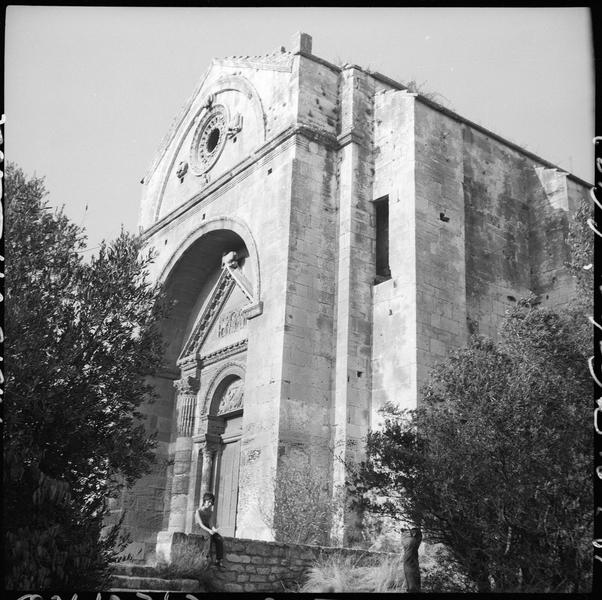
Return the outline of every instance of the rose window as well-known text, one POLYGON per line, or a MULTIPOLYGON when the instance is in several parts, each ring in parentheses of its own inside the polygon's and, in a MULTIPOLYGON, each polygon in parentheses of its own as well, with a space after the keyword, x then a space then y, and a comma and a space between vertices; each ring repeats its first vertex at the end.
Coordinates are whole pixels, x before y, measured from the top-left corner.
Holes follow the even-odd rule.
POLYGON ((222 151, 226 140, 227 120, 227 116, 225 107, 219 105, 213 107, 209 113, 200 123, 194 135, 190 155, 190 166, 192 171, 198 175, 205 173, 211 169, 219 157, 222 151))

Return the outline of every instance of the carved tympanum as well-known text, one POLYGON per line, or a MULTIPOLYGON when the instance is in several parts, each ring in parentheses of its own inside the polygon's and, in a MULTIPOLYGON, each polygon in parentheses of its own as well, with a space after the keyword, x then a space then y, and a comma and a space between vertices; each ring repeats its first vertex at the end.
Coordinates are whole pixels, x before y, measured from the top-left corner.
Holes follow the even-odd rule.
POLYGON ((223 415, 243 408, 244 390, 243 381, 240 379, 236 379, 230 383, 224 391, 218 407, 218 415, 223 415))

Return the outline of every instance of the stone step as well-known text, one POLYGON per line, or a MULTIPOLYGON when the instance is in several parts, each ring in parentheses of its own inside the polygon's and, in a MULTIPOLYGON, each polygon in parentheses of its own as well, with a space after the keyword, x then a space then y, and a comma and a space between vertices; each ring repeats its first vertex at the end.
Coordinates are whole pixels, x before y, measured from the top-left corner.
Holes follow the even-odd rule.
POLYGON ((113 575, 111 578, 111 587, 109 591, 124 590, 133 591, 131 590, 142 591, 168 591, 191 592, 205 592, 205 587, 199 581, 192 579, 163 579, 155 577, 128 576, 126 575, 113 575))
POLYGON ((123 562, 119 563, 113 563, 110 565, 111 571, 114 575, 119 575, 143 577, 156 577, 155 569, 155 565, 151 564, 145 564, 123 562))

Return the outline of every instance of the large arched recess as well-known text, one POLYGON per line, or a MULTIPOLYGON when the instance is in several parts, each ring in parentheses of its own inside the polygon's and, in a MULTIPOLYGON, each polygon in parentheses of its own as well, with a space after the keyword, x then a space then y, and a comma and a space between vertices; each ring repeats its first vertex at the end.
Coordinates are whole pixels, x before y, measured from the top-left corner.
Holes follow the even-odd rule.
POLYGON ((181 243, 161 273, 160 280, 165 286, 166 294, 172 305, 169 316, 162 325, 166 347, 164 359, 164 367, 177 373, 177 361, 191 323, 204 299, 210 290, 219 273, 223 254, 233 250, 237 251, 249 267, 248 271, 256 300, 260 298, 260 284, 259 261, 256 244, 248 228, 242 221, 229 217, 221 217, 207 220, 181 243))

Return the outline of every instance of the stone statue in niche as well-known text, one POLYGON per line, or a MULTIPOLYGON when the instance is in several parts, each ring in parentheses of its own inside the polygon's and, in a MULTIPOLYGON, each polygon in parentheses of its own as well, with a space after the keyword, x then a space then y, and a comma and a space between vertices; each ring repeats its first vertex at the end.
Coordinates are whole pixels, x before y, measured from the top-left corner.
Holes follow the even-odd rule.
POLYGON ((224 392, 218 408, 218 414, 220 415, 232 412, 243 408, 243 398, 244 394, 243 383, 242 379, 237 379, 230 383, 224 392))

